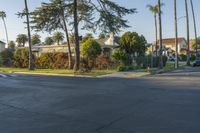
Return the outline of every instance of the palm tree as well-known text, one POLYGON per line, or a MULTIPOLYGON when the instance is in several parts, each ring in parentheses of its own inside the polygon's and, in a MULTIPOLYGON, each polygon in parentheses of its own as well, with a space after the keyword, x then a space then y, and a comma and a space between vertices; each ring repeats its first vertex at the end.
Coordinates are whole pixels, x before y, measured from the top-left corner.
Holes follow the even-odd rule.
POLYGON ((175 32, 175 43, 176 47, 175 58, 175 67, 177 70, 178 66, 178 35, 177 22, 177 2, 178 1, 174 0, 174 18, 175 32))
POLYGON ((159 38, 160 42, 159 40, 160 46, 160 50, 159 54, 160 58, 159 56, 160 60, 159 63, 160 61, 159 66, 161 70, 163 67, 163 60, 162 53, 163 55, 162 42, 162 19, 161 15, 162 13, 161 6, 161 2, 162 1, 158 0, 158 9, 159 13, 158 11, 159 16, 158 14, 159 18, 159 38))
POLYGON ((28 7, 27 0, 24 0, 25 8, 26 21, 27 25, 28 36, 29 50, 29 70, 33 70, 34 69, 33 66, 33 57, 32 52, 31 37, 30 26, 29 15, 29 11, 28 7))
POLYGON ((64 36, 62 32, 57 32, 53 34, 53 39, 56 43, 57 41, 57 45, 60 45, 60 41, 61 43, 64 39, 64 36))
POLYGON ((190 33, 189 28, 189 20, 188 9, 188 5, 187 0, 185 0, 185 5, 186 17, 186 21, 187 35, 187 47, 188 45, 187 52, 187 65, 190 66, 190 36, 189 31, 190 33))
POLYGON ((198 50, 197 41, 198 43, 197 38, 197 34, 196 21, 194 9, 193 2, 193 0, 190 0, 192 10, 193 20, 194 26, 195 40, 196 48, 195 46, 196 54, 196 58, 198 55, 198 50))
POLYGON ((152 13, 154 14, 155 26, 155 44, 156 56, 156 58, 158 54, 157 50, 158 52, 158 44, 157 39, 158 41, 157 36, 158 38, 158 32, 157 34, 158 30, 157 27, 158 29, 157 22, 157 15, 159 11, 158 9, 158 5, 147 5, 147 6, 152 13))
POLYGON ((18 35, 17 36, 16 41, 18 44, 18 46, 21 46, 25 47, 26 42, 28 42, 28 38, 26 34, 20 34, 18 35))
POLYGON ((7 44, 9 43, 8 37, 8 33, 6 24, 5 20, 6 16, 6 13, 4 11, 0 11, 0 17, 1 17, 3 21, 6 34, 7 44))
POLYGON ((54 44, 54 41, 52 37, 46 37, 45 40, 45 45, 50 45, 54 44))

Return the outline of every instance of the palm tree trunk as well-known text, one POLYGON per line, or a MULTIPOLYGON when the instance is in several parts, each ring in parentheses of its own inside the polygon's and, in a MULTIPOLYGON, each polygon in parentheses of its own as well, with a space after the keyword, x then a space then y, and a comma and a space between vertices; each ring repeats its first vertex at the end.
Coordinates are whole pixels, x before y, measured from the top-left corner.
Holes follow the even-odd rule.
POLYGON ((163 55, 162 44, 162 23, 161 12, 162 14, 161 9, 161 4, 160 0, 158 0, 159 16, 159 38, 160 42, 159 40, 160 46, 160 56, 159 54, 160 57, 159 66, 161 70, 163 67, 163 59, 162 55, 163 57, 162 53, 163 55))
POLYGON ((191 4, 192 12, 194 25, 195 41, 196 47, 195 46, 196 54, 196 58, 198 56, 198 52, 197 39, 197 34, 196 21, 194 9, 193 2, 194 1, 190 0, 191 4))
POLYGON ((7 26, 6 25, 4 17, 3 19, 2 17, 3 21, 6 34, 7 46, 9 42, 8 35, 7 26))
POLYGON ((179 68, 178 67, 178 35, 177 22, 177 2, 178 1, 174 0, 174 19, 175 33, 175 44, 176 48, 175 57, 175 69, 179 68))
POLYGON ((190 40, 189 27, 189 20, 188 9, 188 5, 187 0, 185 0, 185 4, 186 16, 186 20, 187 34, 187 47, 188 45, 187 52, 187 65, 190 66, 190 40))
POLYGON ((78 20, 77 7, 77 0, 74 0, 74 26, 75 40, 75 59, 74 70, 77 71, 79 70, 80 66, 80 53, 79 38, 78 24, 78 20))
POLYGON ((155 43, 156 57, 158 56, 158 35, 157 31, 158 33, 157 24, 157 13, 154 13, 155 25, 155 39, 156 37, 155 43))
POLYGON ((33 70, 33 66, 32 61, 33 60, 32 56, 32 52, 31 37, 30 27, 29 20, 29 12, 27 2, 27 0, 24 0, 25 4, 25 8, 26 14, 27 24, 28 36, 29 50, 29 70, 33 70))

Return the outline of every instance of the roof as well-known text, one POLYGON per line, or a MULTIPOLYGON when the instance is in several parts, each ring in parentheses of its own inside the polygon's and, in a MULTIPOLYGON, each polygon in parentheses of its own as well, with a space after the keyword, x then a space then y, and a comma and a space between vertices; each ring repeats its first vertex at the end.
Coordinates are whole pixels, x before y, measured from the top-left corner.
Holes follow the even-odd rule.
POLYGON ((5 42, 1 41, 0 40, 0 44, 7 44, 5 42))
MULTIPOLYGON (((104 46, 106 42, 110 37, 105 37, 107 38, 99 39, 95 39, 96 43, 97 42, 102 46, 104 46)), ((119 43, 120 38, 118 36, 114 36, 114 43, 120 44, 119 43)))
MULTIPOLYGON (((167 38, 162 40, 163 44, 170 44, 175 45, 175 38, 167 38)), ((185 38, 181 37, 182 38, 178 38, 178 43, 182 43, 180 42, 184 41, 186 42, 185 38)), ((158 39, 158 44, 160 42, 158 39)))

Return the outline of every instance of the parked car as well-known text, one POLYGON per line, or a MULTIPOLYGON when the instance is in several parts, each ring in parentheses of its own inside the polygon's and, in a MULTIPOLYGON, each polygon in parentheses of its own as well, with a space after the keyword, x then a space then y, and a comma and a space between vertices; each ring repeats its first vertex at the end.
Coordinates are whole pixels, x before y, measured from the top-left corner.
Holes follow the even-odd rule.
POLYGON ((200 66, 200 58, 196 59, 193 63, 193 67, 200 66))

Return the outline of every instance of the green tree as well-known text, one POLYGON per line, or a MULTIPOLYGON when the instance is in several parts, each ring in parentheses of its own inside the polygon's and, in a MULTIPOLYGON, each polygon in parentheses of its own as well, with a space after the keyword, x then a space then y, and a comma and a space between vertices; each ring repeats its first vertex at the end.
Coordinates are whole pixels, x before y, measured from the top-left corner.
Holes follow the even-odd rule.
POLYGON ((33 34, 35 35, 32 35, 31 40, 31 44, 33 45, 41 43, 41 38, 40 40, 41 36, 37 34, 33 34))
POLYGON ((79 70, 80 62, 79 37, 79 33, 78 28, 79 30, 79 24, 80 20, 82 20, 86 22, 83 28, 87 29, 91 29, 93 30, 97 28, 97 27, 101 30, 106 33, 112 32, 115 33, 119 32, 121 28, 125 28, 129 27, 127 24, 127 20, 123 18, 126 14, 130 14, 135 13, 136 10, 134 9, 128 9, 117 4, 116 3, 109 0, 99 0, 96 2, 89 0, 71 0, 73 3, 72 9, 74 31, 75 35, 75 56, 76 54, 75 60, 75 64, 74 68, 75 70, 79 70), (78 7, 82 6, 85 5, 84 7, 88 7, 86 8, 81 8, 83 9, 87 9, 89 10, 84 10, 84 12, 80 12, 83 10, 78 10, 78 7), (99 15, 94 14, 93 12, 99 13, 99 15), (98 16, 100 17, 95 17, 98 16))
POLYGON ((60 41, 61 43, 64 39, 64 36, 62 32, 57 32, 53 34, 53 39, 56 43, 57 41, 57 45, 60 45, 60 41))
POLYGON ((142 35, 137 34, 139 33, 133 32, 126 32, 120 39, 118 48, 114 54, 113 56, 115 59, 115 60, 119 59, 122 64, 123 62, 123 65, 131 65, 133 58, 133 56, 134 58, 136 54, 137 58, 139 56, 144 56, 145 54, 146 48, 146 44, 147 42, 144 36, 142 35))
POLYGON ((6 24, 5 19, 7 17, 5 12, 4 11, 0 11, 0 19, 1 17, 3 21, 6 34, 7 45, 9 42, 8 37, 8 33, 6 24))
POLYGON ((88 58, 93 60, 97 58, 97 56, 101 54, 102 50, 100 45, 95 41, 91 38, 88 39, 88 40, 84 42, 81 46, 81 53, 83 56, 84 57, 88 58))
POLYGON ((193 49, 195 49, 199 50, 200 48, 200 37, 197 37, 197 41, 196 39, 195 42, 192 46, 193 49))
POLYGON ((28 42, 28 38, 26 34, 19 34, 20 35, 17 35, 16 41, 18 44, 18 46, 22 47, 21 46, 25 47, 26 42, 28 42))
POLYGON ((86 34, 82 39, 82 43, 83 43, 89 39, 93 39, 93 35, 90 33, 86 34))
POLYGON ((9 41, 8 46, 8 48, 12 49, 16 49, 15 48, 16 45, 14 41, 9 41))
POLYGON ((68 50, 69 68, 72 69, 73 67, 72 55, 70 43, 68 29, 67 23, 68 13, 66 12, 69 5, 66 4, 66 0, 50 0, 50 2, 48 3, 42 3, 42 6, 36 9, 32 14, 33 21, 31 22, 34 24, 33 27, 34 29, 39 30, 44 30, 48 32, 50 32, 54 31, 58 29, 62 29, 64 31, 67 41, 68 50))
POLYGON ((98 37, 100 39, 105 39, 106 37, 106 35, 104 33, 100 33, 98 37))
POLYGON ((45 40, 45 45, 50 45, 54 44, 54 41, 52 37, 46 37, 45 40))

